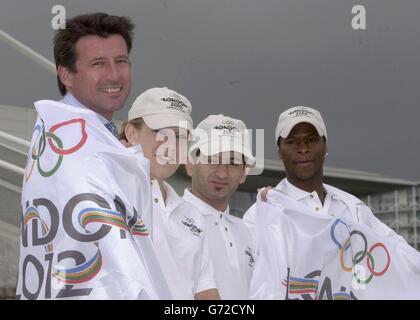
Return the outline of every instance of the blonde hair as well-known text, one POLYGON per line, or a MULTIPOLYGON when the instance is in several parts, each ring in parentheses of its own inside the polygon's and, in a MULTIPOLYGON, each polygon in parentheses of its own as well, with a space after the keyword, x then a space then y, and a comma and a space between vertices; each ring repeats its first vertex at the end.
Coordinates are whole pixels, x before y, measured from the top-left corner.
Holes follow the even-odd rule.
POLYGON ((128 124, 130 124, 134 126, 137 130, 140 130, 142 127, 144 123, 144 120, 141 118, 137 118, 129 121, 126 121, 122 124, 121 129, 119 136, 119 139, 128 141, 125 132, 125 130, 128 124))

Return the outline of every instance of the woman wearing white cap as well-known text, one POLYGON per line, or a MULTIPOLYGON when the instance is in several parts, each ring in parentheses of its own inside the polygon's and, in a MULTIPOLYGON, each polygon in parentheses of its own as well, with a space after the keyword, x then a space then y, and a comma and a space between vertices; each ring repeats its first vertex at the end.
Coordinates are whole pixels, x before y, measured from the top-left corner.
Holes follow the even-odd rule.
POLYGON ((216 286, 212 262, 210 258, 203 219, 193 206, 178 196, 174 190, 165 180, 174 174, 179 167, 180 159, 186 151, 187 145, 187 136, 194 126, 190 115, 192 107, 188 99, 174 91, 165 87, 149 89, 137 97, 129 111, 128 120, 123 126, 121 138, 127 141, 129 145, 141 145, 145 156, 150 162, 150 172, 153 202, 153 217, 145 217, 146 223, 149 227, 154 245, 163 271, 165 275, 174 299, 220 299, 216 286))

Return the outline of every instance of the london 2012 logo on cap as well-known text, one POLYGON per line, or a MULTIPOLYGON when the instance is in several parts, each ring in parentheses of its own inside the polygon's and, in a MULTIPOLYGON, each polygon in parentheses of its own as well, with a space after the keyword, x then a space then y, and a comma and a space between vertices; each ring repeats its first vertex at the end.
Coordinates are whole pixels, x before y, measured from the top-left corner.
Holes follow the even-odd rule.
POLYGON ((175 94, 170 94, 169 97, 165 97, 161 99, 161 100, 165 102, 169 102, 170 104, 168 107, 168 108, 175 109, 177 110, 185 113, 187 111, 183 109, 188 109, 188 106, 183 102, 181 97, 179 95, 175 94))
POLYGON ((312 112, 308 110, 304 107, 302 107, 300 108, 295 110, 289 113, 289 115, 296 117, 302 117, 314 115, 313 112, 312 112))
POLYGON ((219 130, 221 130, 223 134, 231 134, 236 132, 240 132, 240 131, 235 125, 233 121, 229 120, 223 120, 221 124, 214 127, 214 129, 219 130))

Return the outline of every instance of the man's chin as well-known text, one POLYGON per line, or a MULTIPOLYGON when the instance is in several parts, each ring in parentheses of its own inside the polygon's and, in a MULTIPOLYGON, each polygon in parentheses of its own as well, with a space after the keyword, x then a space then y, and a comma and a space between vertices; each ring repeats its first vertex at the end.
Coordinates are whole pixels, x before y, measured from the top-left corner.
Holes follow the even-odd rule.
POLYGON ((103 103, 100 105, 105 107, 104 109, 108 110, 110 112, 114 112, 119 110, 123 108, 125 104, 126 100, 119 96, 120 97, 114 97, 116 98, 111 97, 104 99, 103 103))
POLYGON ((219 200, 223 199, 227 197, 227 193, 226 190, 222 190, 214 189, 212 191, 212 196, 214 199, 218 199, 219 200))
POLYGON ((124 103, 120 102, 112 105, 109 105, 107 109, 110 111, 108 112, 112 112, 112 113, 120 110, 124 107, 124 103))
POLYGON ((315 175, 313 172, 311 173, 300 173, 296 175, 297 179, 303 181, 309 181, 313 179, 314 179, 315 175))

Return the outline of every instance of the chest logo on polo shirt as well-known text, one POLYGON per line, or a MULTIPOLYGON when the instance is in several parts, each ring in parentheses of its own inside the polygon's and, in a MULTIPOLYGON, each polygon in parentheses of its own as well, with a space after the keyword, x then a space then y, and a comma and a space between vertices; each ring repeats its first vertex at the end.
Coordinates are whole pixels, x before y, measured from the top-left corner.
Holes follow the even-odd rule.
POLYGON ((203 230, 196 226, 195 223, 194 219, 190 218, 184 216, 184 220, 182 222, 186 227, 190 229, 191 233, 197 236, 200 236, 200 234, 203 230))
POLYGON ((250 257, 249 258, 248 264, 250 268, 251 267, 252 268, 254 264, 254 258, 251 251, 251 248, 248 246, 245 251, 245 254, 250 257))

